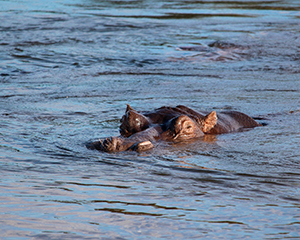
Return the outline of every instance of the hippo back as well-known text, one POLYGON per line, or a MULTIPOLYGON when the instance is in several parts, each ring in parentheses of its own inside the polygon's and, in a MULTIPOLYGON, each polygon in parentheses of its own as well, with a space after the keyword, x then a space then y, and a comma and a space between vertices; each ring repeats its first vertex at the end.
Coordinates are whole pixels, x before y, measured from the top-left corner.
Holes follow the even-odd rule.
POLYGON ((236 111, 225 111, 227 112, 223 112, 217 113, 218 120, 217 123, 213 129, 206 133, 212 134, 216 134, 227 133, 231 132, 238 131, 245 128, 253 128, 261 125, 254 120, 254 119, 247 115, 243 113, 236 111))
POLYGON ((175 110, 174 108, 170 107, 165 107, 165 106, 160 108, 153 110, 155 111, 143 112, 143 116, 144 115, 150 119, 151 123, 158 124, 162 124, 166 122, 175 117, 182 115, 182 113, 175 110))
POLYGON ((179 105, 175 107, 168 107, 164 106, 153 111, 142 113, 150 119, 152 123, 162 124, 171 119, 175 117, 177 117, 181 115, 186 115, 191 118, 197 121, 204 118, 206 114, 203 114, 199 112, 182 105, 179 105))

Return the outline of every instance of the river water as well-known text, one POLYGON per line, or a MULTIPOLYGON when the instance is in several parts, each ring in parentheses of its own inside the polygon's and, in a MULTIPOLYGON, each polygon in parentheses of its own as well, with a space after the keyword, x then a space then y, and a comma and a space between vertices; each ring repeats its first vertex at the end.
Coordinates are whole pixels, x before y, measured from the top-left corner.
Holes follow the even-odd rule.
POLYGON ((216 1, 212 0, 196 1, 189 0, 139 1, 61 0, 54 1, 22 0, 0 0, 0 84, 0 175, 0 229, 2 239, 300 239, 300 233, 300 80, 300 2, 295 0, 216 1), (118 125, 128 103, 137 110, 146 111, 165 105, 175 106, 181 104, 200 110, 236 110, 261 119, 265 126, 242 132, 213 136, 208 139, 179 144, 159 143, 157 148, 145 153, 127 152, 109 154, 87 149, 85 143, 109 136, 118 135, 118 125))

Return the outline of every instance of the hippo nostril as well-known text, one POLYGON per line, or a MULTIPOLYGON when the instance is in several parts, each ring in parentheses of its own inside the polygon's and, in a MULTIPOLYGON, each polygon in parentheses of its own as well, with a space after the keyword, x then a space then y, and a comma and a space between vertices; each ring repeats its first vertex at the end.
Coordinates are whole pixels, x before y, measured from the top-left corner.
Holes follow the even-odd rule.
POLYGON ((177 139, 179 135, 179 134, 174 133, 173 136, 173 140, 177 139))

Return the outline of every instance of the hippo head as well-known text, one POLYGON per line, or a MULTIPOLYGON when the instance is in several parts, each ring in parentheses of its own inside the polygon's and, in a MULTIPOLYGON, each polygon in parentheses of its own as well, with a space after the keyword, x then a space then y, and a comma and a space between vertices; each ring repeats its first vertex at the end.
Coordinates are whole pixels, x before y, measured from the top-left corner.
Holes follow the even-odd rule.
POLYGON ((133 109, 131 107, 128 103, 127 106, 127 108, 125 112, 125 114, 120 121, 121 122, 120 129, 120 134, 125 137, 128 137, 135 133, 140 132, 148 128, 150 124, 150 123, 149 119, 145 116, 139 113, 133 109))
POLYGON ((164 140, 172 140, 179 141, 191 139, 196 138, 203 136, 205 132, 209 131, 210 129, 214 127, 217 122, 217 119, 216 112, 213 111, 202 119, 201 120, 199 125, 198 121, 200 120, 196 121, 195 120, 186 115, 181 115, 170 120, 166 123, 163 126, 163 132, 160 137, 164 140))

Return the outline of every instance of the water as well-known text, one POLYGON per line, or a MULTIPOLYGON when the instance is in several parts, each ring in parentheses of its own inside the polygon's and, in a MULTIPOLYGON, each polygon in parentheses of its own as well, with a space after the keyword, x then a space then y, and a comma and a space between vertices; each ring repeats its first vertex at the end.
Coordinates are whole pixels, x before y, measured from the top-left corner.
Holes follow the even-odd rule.
POLYGON ((299 1, 291 1, 103 1, 61 0, 55 1, 1 0, 0 5, 0 79, 1 83, 0 96, 0 160, 1 186, 0 190, 1 238, 7 239, 299 239, 300 209, 300 170, 299 166, 300 122, 300 72, 299 1), (153 109, 161 106, 182 104, 200 110, 238 110, 254 117, 261 117, 266 126, 243 132, 213 136, 205 141, 194 141, 187 144, 160 143, 157 148, 145 153, 126 152, 111 154, 88 150, 85 146, 87 142, 118 134, 119 120, 125 111, 126 103, 141 111, 153 109))

